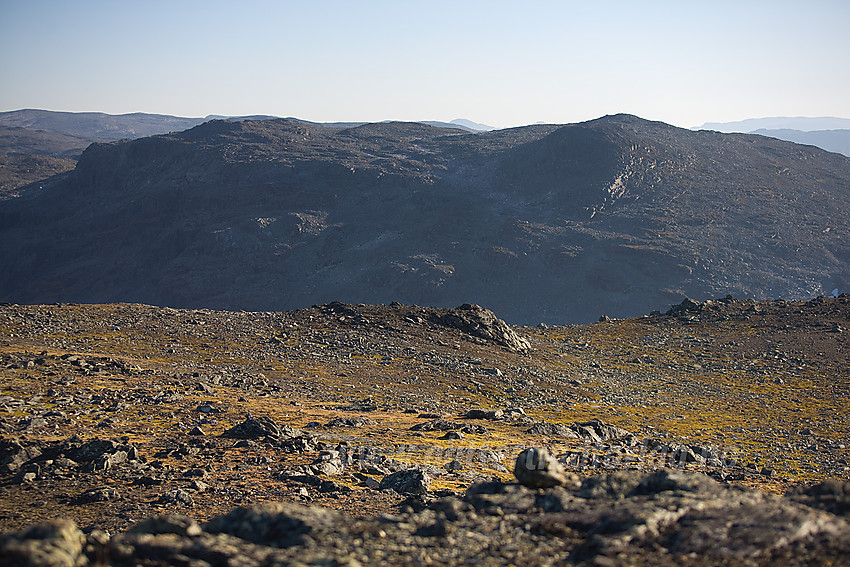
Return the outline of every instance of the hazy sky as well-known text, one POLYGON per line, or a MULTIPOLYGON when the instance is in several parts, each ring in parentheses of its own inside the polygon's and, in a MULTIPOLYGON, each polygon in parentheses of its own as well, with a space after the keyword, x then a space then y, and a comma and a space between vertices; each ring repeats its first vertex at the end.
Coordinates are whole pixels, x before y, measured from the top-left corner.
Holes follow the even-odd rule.
POLYGON ((462 117, 500 127, 538 122, 567 123, 623 112, 687 127, 709 122, 768 116, 850 116, 850 0, 687 1, 440 1, 320 1, 0 0, 0 110, 31 108, 72 111, 147 112, 186 116, 268 114, 318 121, 447 120, 462 117))

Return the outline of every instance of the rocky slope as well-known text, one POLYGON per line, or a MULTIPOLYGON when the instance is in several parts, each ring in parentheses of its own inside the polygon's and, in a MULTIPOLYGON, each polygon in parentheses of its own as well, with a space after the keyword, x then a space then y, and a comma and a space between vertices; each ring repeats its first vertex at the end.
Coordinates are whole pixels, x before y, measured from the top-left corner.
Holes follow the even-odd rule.
POLYGON ((286 313, 182 310, 133 305, 0 305, 0 533, 0 557, 5 564, 232 565, 484 564, 579 565, 841 565, 848 555, 850 353, 850 295, 804 302, 735 300, 683 301, 662 314, 590 325, 511 327, 478 305, 441 309, 398 304, 369 306, 334 303, 286 313))
POLYGON ((0 299, 21 302, 70 301, 131 301, 182 307, 283 310, 336 300, 370 303, 401 302, 445 306, 473 302, 488 306, 513 323, 591 321, 602 315, 637 315, 688 296, 700 299, 732 294, 757 298, 808 298, 833 289, 847 290, 850 230, 850 159, 766 137, 689 131, 620 114, 581 124, 537 126, 475 134, 414 124, 388 123, 338 129, 285 120, 207 123, 182 133, 89 147, 71 176, 48 184, 37 196, 1 203, 0 299))
POLYGON ((0 200, 20 196, 20 188, 64 172, 73 169, 80 154, 92 141, 72 136, 24 129, 19 127, 0 126, 0 200))

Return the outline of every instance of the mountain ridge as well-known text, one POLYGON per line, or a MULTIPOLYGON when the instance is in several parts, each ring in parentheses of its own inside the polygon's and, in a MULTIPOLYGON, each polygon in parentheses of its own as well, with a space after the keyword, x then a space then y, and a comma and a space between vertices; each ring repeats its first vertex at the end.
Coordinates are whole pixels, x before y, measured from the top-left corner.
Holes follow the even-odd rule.
POLYGON ((585 322, 603 315, 632 316, 688 297, 812 297, 837 288, 847 290, 850 257, 843 243, 850 239, 850 160, 840 155, 760 136, 691 131, 626 115, 614 115, 579 124, 533 126, 472 134, 411 123, 381 123, 338 129, 285 120, 205 123, 187 131, 126 142, 91 145, 71 176, 26 199, 0 204, 0 234, 7 243, 0 260, 11 267, 0 279, 0 300, 19 302, 71 301, 80 302, 128 301, 184 307, 281 310, 337 300, 353 303, 407 303, 440 306, 476 303, 491 307, 512 323, 585 322))
POLYGON ((730 122, 708 122, 693 129, 702 130, 714 130, 728 133, 737 132, 750 133, 758 129, 790 129, 802 131, 830 130, 841 129, 850 129, 850 119, 835 117, 766 117, 762 118, 753 118, 730 122))

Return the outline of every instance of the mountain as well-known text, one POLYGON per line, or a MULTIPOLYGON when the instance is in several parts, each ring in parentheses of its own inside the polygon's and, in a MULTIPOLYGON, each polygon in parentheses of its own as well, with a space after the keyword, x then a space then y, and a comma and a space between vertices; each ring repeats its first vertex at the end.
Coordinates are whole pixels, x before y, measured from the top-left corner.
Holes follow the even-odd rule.
POLYGON ((751 119, 736 122, 718 123, 706 123, 695 129, 704 130, 711 130, 729 133, 752 133, 776 138, 797 143, 816 146, 826 150, 850 156, 850 119, 827 117, 814 118, 810 117, 772 117, 751 119))
MULTIPOLYGON (((20 110, 0 113, 0 200, 19 196, 27 185, 72 168, 84 148, 94 141, 107 141, 130 139, 183 130, 210 120, 220 119, 232 121, 269 120, 279 118, 271 115, 234 116, 210 115, 202 119, 140 113, 120 115, 112 115, 101 113, 75 113, 38 110, 20 110)), ((432 121, 425 121, 420 123, 438 127, 457 128, 469 132, 480 131, 460 124, 432 121)), ((323 123, 307 122, 334 128, 349 128, 362 125, 367 122, 337 123, 323 123)))
POLYGON ((41 131, 34 131, 18 127, 8 127, 0 125, 0 200, 18 196, 20 188, 71 169, 75 166, 76 160, 91 141, 67 135, 41 131))
POLYGON ((462 126, 469 129, 473 131, 491 131, 497 129, 494 127, 472 121, 467 119, 455 119, 451 121, 451 124, 462 126))
POLYGON ((806 131, 786 129, 759 129, 752 132, 752 133, 794 142, 796 143, 816 146, 831 152, 841 153, 850 157, 850 129, 836 130, 824 130, 806 131))
POLYGON ((49 156, 77 161, 82 152, 93 140, 64 134, 40 130, 33 130, 21 127, 11 127, 0 125, 0 155, 34 155, 49 156))
POLYGON ((685 130, 623 114, 578 124, 533 126, 472 134, 413 123, 378 123, 339 130, 290 120, 212 121, 179 133, 89 146, 73 172, 22 198, 0 203, 0 265, 0 301, 25 303, 130 301, 178 307, 281 310, 338 300, 353 303, 407 303, 443 307, 474 302, 493 309, 511 323, 562 323, 638 315, 687 297, 809 298, 850 284, 850 160, 843 156, 762 136, 685 130))
POLYGON ((775 130, 780 130, 784 129, 804 131, 850 129, 850 119, 831 117, 767 117, 765 118, 755 118, 732 122, 718 123, 706 123, 695 129, 704 130, 713 130, 728 133, 738 132, 747 133, 762 129, 775 130))
POLYGON ((203 118, 188 118, 166 115, 139 113, 116 115, 94 112, 59 112, 43 110, 26 109, 0 113, 0 125, 25 128, 32 130, 40 130, 82 138, 102 141, 128 138, 132 139, 188 129, 205 121, 203 118))

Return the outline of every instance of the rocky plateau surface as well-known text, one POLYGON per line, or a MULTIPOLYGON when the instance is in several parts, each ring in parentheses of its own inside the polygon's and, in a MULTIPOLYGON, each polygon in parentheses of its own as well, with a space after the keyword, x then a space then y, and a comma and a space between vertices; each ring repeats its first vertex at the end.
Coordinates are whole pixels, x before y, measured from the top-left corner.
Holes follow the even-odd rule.
POLYGON ((807 301, 689 300, 644 317, 585 325, 515 327, 477 304, 443 309, 404 305, 350 305, 336 302, 287 313, 183 310, 132 304, 0 305, 0 558, 9 565, 411 565, 415 564, 550 565, 847 565, 850 470, 848 463, 848 337, 850 296, 807 301))

